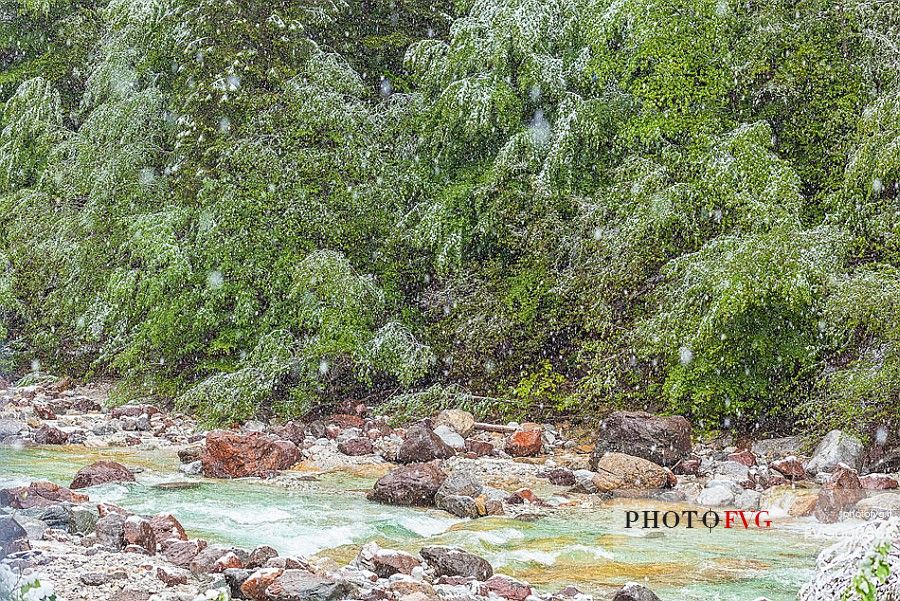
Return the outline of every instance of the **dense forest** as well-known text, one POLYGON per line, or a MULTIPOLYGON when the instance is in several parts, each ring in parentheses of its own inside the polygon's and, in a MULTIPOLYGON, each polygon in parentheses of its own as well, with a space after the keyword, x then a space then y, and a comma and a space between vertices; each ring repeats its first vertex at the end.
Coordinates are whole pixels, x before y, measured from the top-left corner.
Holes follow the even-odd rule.
POLYGON ((290 417, 342 399, 364 400, 398 416, 455 406, 512 419, 595 415, 616 406, 684 413, 706 430, 844 427, 869 437, 895 436, 900 414, 900 3, 891 0, 72 0, 0 0, 0 373, 37 371, 116 380, 119 398, 156 394, 217 424, 260 416, 290 417))

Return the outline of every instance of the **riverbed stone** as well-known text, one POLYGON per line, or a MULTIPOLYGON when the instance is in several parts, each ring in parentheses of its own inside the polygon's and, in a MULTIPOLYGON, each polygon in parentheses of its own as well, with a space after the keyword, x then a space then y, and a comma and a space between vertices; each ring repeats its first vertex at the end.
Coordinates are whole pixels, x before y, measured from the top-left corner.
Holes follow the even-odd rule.
POLYGON ((123 465, 115 461, 103 460, 94 462, 90 465, 80 469, 76 474, 70 486, 71 489, 78 489, 113 482, 134 482, 135 478, 131 471, 123 465))
POLYGON ((661 601, 660 598, 647 587, 638 583, 630 582, 624 585, 613 597, 612 601, 661 601))
POLYGON ((602 421, 599 435, 596 441, 592 457, 592 469, 596 469, 596 465, 606 452, 617 452, 639 457, 666 467, 671 467, 689 455, 692 449, 690 421, 681 416, 657 416, 643 411, 615 411, 602 421))
POLYGON ((355 436, 339 443, 338 444, 338 450, 342 453, 349 456, 362 456, 374 453, 374 446, 370 438, 362 436, 355 436))
POLYGON ((865 496, 856 471, 842 464, 836 468, 820 491, 818 496, 814 515, 821 523, 835 523, 840 517, 841 513, 854 505, 865 496))
POLYGON ((76 505, 71 508, 73 521, 73 529, 74 533, 83 535, 91 533, 95 531, 96 523, 99 518, 99 513, 96 508, 83 505, 76 505))
POLYGON ((63 445, 69 443, 69 435, 65 432, 53 426, 47 425, 43 425, 34 432, 33 439, 36 444, 47 445, 63 445))
POLYGON ((106 547, 116 550, 120 550, 125 546, 124 537, 124 528, 126 517, 115 513, 111 513, 97 520, 95 527, 95 531, 98 543, 106 547))
POLYGON ((269 584, 265 591, 267 601, 336 601, 350 595, 354 588, 346 582, 338 581, 301 570, 285 570, 269 584))
POLYGON ((445 425, 435 426, 434 433, 446 444, 458 452, 465 451, 466 447, 465 439, 459 434, 448 426, 445 425))
POLYGON ((900 493, 892 492, 885 492, 860 500, 856 506, 856 513, 860 518, 868 520, 879 519, 885 519, 900 516, 900 493))
POLYGON ((49 506, 39 514, 39 519, 48 525, 49 528, 66 532, 70 532, 74 531, 74 517, 70 507, 66 505, 61 504, 49 506))
POLYGON ((270 560, 278 557, 278 551, 272 547, 267 545, 259 545, 253 549, 250 553, 246 563, 247 567, 253 569, 262 567, 270 560))
POLYGON ((701 506, 706 507, 720 507, 733 505, 735 501, 735 495, 727 486, 712 486, 703 489, 697 498, 696 503, 701 506))
POLYGON ((355 566, 373 572, 381 578, 388 578, 396 574, 412 574, 413 570, 421 565, 421 561, 412 555, 405 552, 381 548, 376 542, 371 542, 364 545, 352 563, 355 566))
POLYGON ((596 473, 593 479, 594 485, 599 492, 616 492, 621 494, 638 493, 666 488, 668 481, 668 475, 664 468, 645 459, 620 453, 608 453, 597 460, 596 467, 596 473))
POLYGON ((148 554, 153 555, 156 553, 156 545, 157 543, 155 533, 150 521, 139 516, 134 515, 127 517, 123 525, 123 539, 126 545, 136 545, 146 550, 148 554))
POLYGON ((860 477, 860 481, 863 489, 868 490, 890 490, 898 488, 898 479, 886 474, 872 473, 860 477))
POLYGON ((770 463, 769 467, 780 473, 787 478, 794 480, 803 479, 806 475, 806 469, 796 456, 791 455, 782 459, 777 460, 770 463))
POLYGON ((198 554, 207 546, 206 542, 202 540, 189 540, 187 541, 176 541, 166 546, 163 553, 167 560, 179 567, 189 567, 198 554))
POLYGON ((465 438, 473 431, 476 423, 473 415, 467 411, 456 409, 448 409, 440 412, 434 421, 435 427, 446 426, 453 430, 462 437, 465 438))
POLYGON ((541 453, 543 446, 542 430, 538 429, 530 430, 519 430, 510 435, 505 444, 504 449, 507 454, 514 457, 525 457, 536 456, 541 453))
POLYGON ((266 601, 266 589, 282 574, 284 570, 280 568, 262 568, 254 571, 247 578, 240 586, 240 596, 235 596, 235 598, 244 598, 256 601, 266 601))
POLYGON ((451 446, 447 444, 434 432, 431 420, 427 419, 410 426, 398 452, 397 461, 401 463, 423 463, 438 459, 444 459, 454 456, 456 452, 451 446))
POLYGON ((850 469, 858 470, 864 453, 864 445, 858 438, 840 430, 833 430, 824 437, 817 447, 812 457, 806 465, 807 472, 814 475, 819 472, 826 472, 830 473, 836 470, 841 463, 846 464, 850 469))
POLYGON ((201 458, 204 476, 220 478, 261 477, 268 476, 277 471, 288 469, 300 460, 301 456, 297 447, 290 441, 278 440, 258 432, 243 434, 219 430, 207 433, 205 449, 201 458))
POLYGON ((443 483, 447 476, 435 462, 411 464, 397 467, 381 478, 376 482, 373 489, 368 495, 368 499, 392 505, 430 506, 434 504, 435 496, 443 483))
POLYGON ((500 597, 513 601, 525 601, 533 592, 532 588, 527 584, 511 577, 499 574, 490 577, 485 583, 485 588, 490 592, 500 597))
POLYGON ((28 533, 16 519, 11 516, 0 516, 0 560, 10 554, 28 550, 30 546, 28 539, 28 533))
POLYGON ((456 547, 436 546, 428 546, 420 549, 420 555, 435 571, 438 576, 457 576, 471 578, 484 582, 494 574, 493 568, 487 560, 479 556, 456 547))
POLYGON ((27 509, 33 507, 45 507, 63 502, 76 503, 83 503, 89 500, 87 495, 74 492, 69 489, 50 482, 40 481, 31 483, 27 486, 9 488, 0 490, 0 506, 6 506, 16 509, 27 509))

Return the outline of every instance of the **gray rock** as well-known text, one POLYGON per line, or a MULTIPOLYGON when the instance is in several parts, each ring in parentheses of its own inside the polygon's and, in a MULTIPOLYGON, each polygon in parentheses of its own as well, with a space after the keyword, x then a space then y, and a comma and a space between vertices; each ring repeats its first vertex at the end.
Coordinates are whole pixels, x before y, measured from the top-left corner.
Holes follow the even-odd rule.
POLYGON ((16 436, 21 432, 29 429, 26 423, 18 420, 6 419, 0 419, 0 439, 16 436))
POLYGON ((575 490, 581 492, 592 494, 598 492, 598 488, 594 482, 595 472, 585 469, 580 469, 573 472, 575 479, 575 490))
POLYGON ((16 519, 11 516, 2 516, 0 519, 0 559, 12 553, 29 550, 28 533, 16 519))
POLYGON ((858 502, 855 509, 856 513, 863 519, 870 520, 879 518, 884 519, 895 516, 900 516, 900 493, 892 492, 887 492, 874 495, 858 502))
POLYGON ((202 462, 198 460, 190 463, 184 463, 179 466, 179 471, 187 475, 200 475, 202 472, 202 462))
POLYGON ((659 597, 648 588, 638 583, 630 582, 624 585, 614 596, 612 601, 661 601, 659 597))
POLYGON ((762 497, 761 493, 754 490, 748 490, 744 490, 744 491, 736 497, 735 504, 738 509, 756 511, 760 509, 760 502, 762 497))
POLYGON ((442 497, 441 501, 436 504, 438 508, 442 509, 458 517, 467 518, 477 518, 480 514, 476 500, 472 497, 459 495, 450 495, 442 497))
POLYGON ((74 517, 70 508, 64 505, 55 505, 46 508, 41 514, 39 519, 48 525, 49 529, 59 530, 70 532, 74 531, 74 517))
POLYGON ((121 550, 124 546, 124 532, 125 516, 111 513, 98 520, 95 527, 98 543, 116 550, 121 550))
POLYGON ((790 436, 785 437, 757 440, 752 445, 751 450, 757 457, 772 458, 780 458, 789 455, 796 455, 803 445, 802 437, 798 436, 790 436))
POLYGON ((697 504, 706 507, 716 507, 732 505, 735 500, 735 496, 731 490, 725 486, 714 486, 703 489, 697 499, 697 504))
POLYGON ((464 438, 468 436, 474 428, 476 422, 474 416, 470 413, 462 410, 454 409, 440 411, 435 420, 436 427, 447 426, 464 438))
POLYGON ((479 581, 485 581, 493 575, 493 568, 487 560, 476 555, 455 547, 431 546, 422 548, 419 555, 433 568, 438 576, 457 576, 473 578, 479 581))
POLYGON ((476 497, 482 493, 483 486, 479 480, 471 474, 460 470, 456 470, 445 479, 435 495, 435 502, 439 506, 442 498, 449 496, 461 496, 476 497))
POLYGON ((77 534, 88 534, 95 531, 96 525, 99 518, 99 514, 96 508, 91 506, 76 505, 72 507, 73 528, 73 532, 77 534))
POLYGON ((859 470, 864 450, 863 443, 855 437, 838 430, 833 430, 824 437, 817 447, 812 457, 806 465, 807 473, 814 474, 821 472, 833 472, 841 462, 855 470, 859 470))
POLYGON ((448 426, 442 425, 434 428, 434 433, 438 435, 444 443, 458 451, 465 451, 465 441, 463 437, 448 426))

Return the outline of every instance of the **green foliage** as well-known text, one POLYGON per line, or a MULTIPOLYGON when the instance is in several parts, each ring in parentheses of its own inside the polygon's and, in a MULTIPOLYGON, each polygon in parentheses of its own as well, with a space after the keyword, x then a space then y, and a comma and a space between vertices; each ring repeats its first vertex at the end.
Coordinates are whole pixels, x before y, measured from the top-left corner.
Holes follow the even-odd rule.
POLYGON ((465 406, 484 416, 521 419, 552 413, 589 414, 610 405, 686 412, 709 428, 784 425, 801 416, 817 427, 853 425, 862 433, 898 419, 892 402, 900 388, 896 324, 900 101, 899 10, 890 1, 670 0, 395 2, 350 3, 183 0, 36 1, 0 0, 0 100, 0 335, 57 371, 122 377, 123 396, 157 393, 213 423, 230 423, 258 415, 292 416, 343 398, 381 400, 392 415, 417 416, 441 407, 465 406))

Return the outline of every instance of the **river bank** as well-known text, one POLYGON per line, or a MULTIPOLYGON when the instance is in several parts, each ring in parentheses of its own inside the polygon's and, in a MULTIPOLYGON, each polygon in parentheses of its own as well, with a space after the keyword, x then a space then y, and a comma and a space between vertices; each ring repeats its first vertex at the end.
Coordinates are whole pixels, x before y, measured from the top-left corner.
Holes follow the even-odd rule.
POLYGON ((104 459, 122 464, 135 481, 92 481, 86 502, 56 503, 10 511, 28 527, 30 555, 12 557, 17 566, 46 574, 66 599, 192 599, 208 591, 242 594, 234 580, 260 571, 249 559, 256 546, 267 546, 302 563, 300 569, 325 581, 353 586, 352 592, 339 585, 340 597, 393 599, 416 593, 430 599, 531 596, 542 600, 577 594, 603 599, 629 599, 618 592, 629 579, 644 583, 665 599, 697 599, 719 594, 721 599, 789 598, 813 575, 815 553, 861 522, 847 513, 848 523, 822 524, 812 517, 823 491, 813 476, 782 485, 770 463, 791 458, 793 449, 782 448, 777 460, 765 449, 791 444, 786 440, 757 444, 754 450, 692 444, 689 458, 669 468, 614 451, 597 457, 587 445, 549 427, 523 424, 491 432, 456 423, 449 436, 441 423, 453 416, 436 416, 435 422, 394 430, 375 417, 345 414, 302 425, 245 424, 241 432, 204 433, 188 417, 168 414, 149 404, 103 411, 103 389, 28 387, 3 392, 2 487, 26 486, 39 479, 67 485, 79 469, 104 459), (204 540, 214 559, 208 567, 172 564, 163 539, 123 553, 109 549, 85 515, 120 511, 137 516, 174 515, 190 541, 204 540), (626 512, 741 508, 767 512, 776 526, 771 530, 625 530, 626 512), (518 582, 441 574, 420 554, 426 546, 466 548, 518 582), (379 577, 371 564, 372 541, 423 567, 404 576, 379 577), (420 466, 433 466, 440 482, 408 481, 403 475, 420 466), (228 480, 206 476, 240 469, 260 470, 256 477, 228 480), (32 446, 49 435, 70 444, 32 446), (382 501, 401 502, 402 506, 373 502, 381 481, 382 501), (273 458, 293 463, 273 470, 273 458), (435 440, 460 447, 451 454, 435 440), (419 453, 397 464, 400 453, 419 453), (408 502, 425 490, 424 502, 408 502), (693 465, 695 474, 675 474, 693 465), (533 443, 521 457, 513 454, 533 443))

